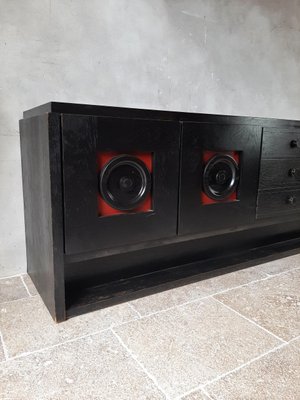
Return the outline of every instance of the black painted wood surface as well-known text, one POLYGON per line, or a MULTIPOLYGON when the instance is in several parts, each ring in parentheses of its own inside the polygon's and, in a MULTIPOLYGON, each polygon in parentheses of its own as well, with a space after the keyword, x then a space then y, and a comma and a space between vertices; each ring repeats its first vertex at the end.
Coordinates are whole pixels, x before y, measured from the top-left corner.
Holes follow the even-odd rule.
POLYGON ((270 129, 266 128, 263 133, 262 158, 277 158, 300 157, 300 129, 274 128, 270 129))
POLYGON ((234 229, 243 226, 248 226, 255 223, 255 215, 259 170, 261 139, 262 128, 249 125, 234 125, 195 123, 183 123, 182 144, 181 178, 179 224, 179 234, 184 235, 199 232, 204 232, 220 230, 226 228, 234 229), (214 151, 235 151, 240 153, 240 177, 237 191, 238 195, 237 201, 203 205, 199 198, 202 188, 202 178, 204 166, 202 159, 205 150, 214 151))
POLYGON ((61 103, 49 103, 23 113, 25 118, 20 122, 28 271, 51 314, 57 321, 88 311, 171 287, 176 284, 183 284, 189 276, 196 281, 204 271, 238 264, 241 268, 264 260, 277 258, 298 252, 300 248, 300 191, 299 178, 300 156, 298 142, 300 135, 300 121, 189 113, 61 103), (136 149, 154 152, 154 181, 155 213, 147 212, 142 215, 124 215, 100 218, 96 211, 97 177, 95 154, 100 150, 132 151, 136 149), (204 205, 200 201, 203 167, 201 156, 203 150, 239 151, 241 158, 241 175, 238 190, 238 199, 235 203, 204 205), (293 176, 287 175, 292 167, 296 170, 293 176))
MULTIPOLYGON (((300 188, 296 189, 287 188, 283 190, 271 190, 259 191, 258 198, 257 214, 258 218, 262 218, 265 216, 275 216, 279 214, 294 214, 300 212, 300 188)), ((299 218, 299 215, 295 215, 296 218, 299 218)))
POLYGON ((131 118, 165 120, 176 121, 184 121, 207 122, 226 124, 240 124, 255 125, 263 127, 277 127, 291 128, 296 127, 300 128, 300 121, 271 118, 266 118, 246 116, 239 116, 196 113, 177 111, 168 111, 130 108, 99 105, 69 103, 57 102, 50 102, 23 112, 23 117, 27 118, 45 113, 61 113, 79 115, 85 115, 102 116, 120 118, 131 118))
MULTIPOLYGON (((270 219, 263 220, 264 224, 268 220, 269 225, 263 226, 258 226, 254 229, 245 229, 235 232, 215 232, 205 237, 189 239, 183 242, 158 244, 152 247, 147 247, 140 249, 123 251, 108 255, 104 252, 96 257, 85 258, 83 259, 71 257, 66 257, 65 276, 66 282, 81 286, 90 286, 96 284, 124 279, 142 274, 147 274, 152 272, 202 260, 205 264, 207 268, 213 258, 246 251, 255 248, 286 240, 294 239, 298 237, 300 233, 299 220, 295 221, 294 215, 289 215, 290 219, 285 216, 285 222, 274 224, 274 220, 270 219)), ((204 271, 198 269, 199 273, 204 271)))
POLYGON ((173 122, 146 120, 101 118, 97 117, 62 115, 62 121, 64 172, 65 247, 66 254, 78 253, 148 241, 172 236, 176 236, 177 224, 177 217, 179 153, 179 124, 173 122), (141 152, 150 152, 153 156, 153 188, 152 192, 153 204, 153 211, 139 213, 99 217, 97 210, 98 175, 96 171, 96 153, 103 151, 116 151, 124 153, 141 152))
POLYGON ((67 318, 72 317, 84 313, 135 299, 162 291, 204 280, 262 263, 273 261, 279 258, 293 255, 299 253, 300 247, 300 239, 296 238, 255 248, 237 253, 212 258, 208 260, 203 260, 199 259, 191 263, 178 265, 176 267, 153 271, 143 275, 136 275, 130 278, 117 280, 107 283, 89 285, 84 283, 72 282, 66 285, 67 301, 67 318))
POLYGON ((293 187, 300 185, 300 158, 293 159, 261 159, 260 176, 260 182, 259 187, 261 190, 266 189, 282 188, 293 187))
POLYGON ((25 218, 27 257, 27 264, 28 272, 42 297, 54 320, 61 321, 65 319, 64 266, 64 257, 63 242, 64 238, 63 223, 62 170, 60 136, 60 116, 56 114, 45 114, 40 116, 29 118, 20 122, 22 163, 22 170, 25 218))

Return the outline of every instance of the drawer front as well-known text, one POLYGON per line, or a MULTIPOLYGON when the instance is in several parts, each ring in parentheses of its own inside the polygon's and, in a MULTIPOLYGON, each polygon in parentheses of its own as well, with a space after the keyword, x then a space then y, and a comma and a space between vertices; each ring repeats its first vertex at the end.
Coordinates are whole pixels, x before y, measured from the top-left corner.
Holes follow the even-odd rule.
POLYGON ((262 159, 261 163, 259 187, 262 191, 262 189, 270 189, 274 188, 295 186, 300 185, 300 158, 298 159, 262 159))
POLYGON ((264 129, 263 135, 262 152, 262 158, 279 158, 296 157, 300 157, 300 129, 294 129, 290 130, 284 129, 277 129, 264 129))
POLYGON ((289 190, 280 190, 282 191, 275 190, 271 190, 259 191, 258 197, 257 208, 257 218, 262 218, 272 216, 276 216, 294 213, 296 212, 300 212, 300 189, 295 190, 291 189, 289 190))

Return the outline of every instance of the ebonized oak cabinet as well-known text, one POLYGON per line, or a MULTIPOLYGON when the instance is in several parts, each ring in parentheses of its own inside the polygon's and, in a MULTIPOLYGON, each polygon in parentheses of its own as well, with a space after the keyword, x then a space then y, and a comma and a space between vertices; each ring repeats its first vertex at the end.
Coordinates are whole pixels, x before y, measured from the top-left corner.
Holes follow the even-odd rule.
POLYGON ((28 271, 52 316, 58 322, 75 315, 201 279, 203 273, 209 270, 233 266, 241 268, 299 252, 300 238, 300 122, 285 120, 161 111, 61 103, 48 103, 25 112, 20 123, 21 145, 28 271))

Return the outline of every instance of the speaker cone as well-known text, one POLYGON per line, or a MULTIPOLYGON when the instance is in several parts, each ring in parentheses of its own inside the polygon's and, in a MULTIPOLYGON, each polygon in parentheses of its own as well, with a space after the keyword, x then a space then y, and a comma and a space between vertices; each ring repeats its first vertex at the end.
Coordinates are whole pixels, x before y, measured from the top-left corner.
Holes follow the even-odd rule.
POLYGON ((212 199, 217 200, 221 200, 225 199, 231 195, 236 189, 239 179, 239 170, 238 166, 236 162, 231 156, 227 155, 216 155, 209 160, 205 167, 203 177, 203 188, 206 195, 212 199))
POLYGON ((143 203, 150 191, 151 187, 151 175, 145 164, 139 158, 127 155, 122 155, 113 158, 104 166, 100 174, 99 183, 99 189, 102 197, 110 206, 118 210, 126 211, 133 210, 143 203))

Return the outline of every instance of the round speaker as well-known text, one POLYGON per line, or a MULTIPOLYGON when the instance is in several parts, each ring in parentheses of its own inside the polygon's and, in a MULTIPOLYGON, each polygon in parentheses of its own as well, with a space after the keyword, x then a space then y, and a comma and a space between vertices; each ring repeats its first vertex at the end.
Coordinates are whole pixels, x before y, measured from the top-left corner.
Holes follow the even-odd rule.
POLYGON ((117 156, 108 161, 101 171, 99 179, 99 189, 102 197, 110 206, 118 210, 126 211, 133 210, 143 203, 150 191, 151 187, 151 175, 145 164, 139 158, 127 155, 120 155, 122 156, 117 156))
POLYGON ((214 200, 223 200, 230 196, 236 189, 239 179, 239 170, 238 166, 236 162, 231 156, 227 155, 220 154, 216 155, 209 160, 205 167, 203 175, 203 187, 205 194, 209 197, 214 200))

